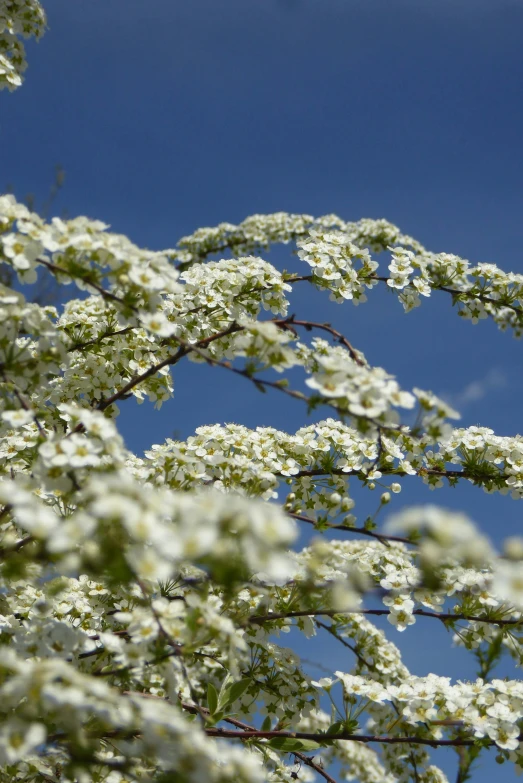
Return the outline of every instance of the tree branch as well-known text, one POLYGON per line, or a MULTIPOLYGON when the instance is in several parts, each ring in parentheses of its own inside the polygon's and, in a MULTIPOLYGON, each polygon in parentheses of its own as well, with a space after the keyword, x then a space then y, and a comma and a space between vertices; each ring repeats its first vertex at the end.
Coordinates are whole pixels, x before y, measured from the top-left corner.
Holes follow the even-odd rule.
MULTIPOLYGON (((374 616, 387 616, 391 614, 391 610, 385 609, 328 610, 322 610, 307 609, 287 612, 273 613, 265 615, 256 615, 249 617, 246 624, 261 624, 287 618, 300 617, 329 616, 358 614, 374 616)), ((460 620, 472 622, 479 622, 502 626, 516 626, 523 623, 523 617, 518 619, 499 619, 469 615, 458 613, 454 614, 450 613, 437 613, 421 609, 417 609, 412 612, 413 615, 437 619, 444 623, 450 621, 460 620)))
MULTIPOLYGON (((416 544, 407 538, 380 533, 361 527, 355 527, 344 524, 327 524, 320 529, 337 530, 342 530, 347 532, 359 534, 375 538, 384 544, 389 541, 402 543, 413 546, 416 544)), ((302 514, 291 512, 287 512, 288 515, 297 520, 302 521, 317 527, 317 521, 302 514)))

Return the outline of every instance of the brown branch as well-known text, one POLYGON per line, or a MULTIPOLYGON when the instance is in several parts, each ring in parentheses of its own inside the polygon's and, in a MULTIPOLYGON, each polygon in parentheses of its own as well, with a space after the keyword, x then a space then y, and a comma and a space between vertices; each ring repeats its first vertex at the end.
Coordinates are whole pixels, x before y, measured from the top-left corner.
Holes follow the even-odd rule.
MULTIPOLYGON (((478 299, 486 304, 492 305, 498 308, 504 307, 510 309, 520 316, 523 316, 523 308, 511 304, 506 302, 502 302, 479 292, 465 291, 451 288, 443 285, 434 284, 430 286, 432 290, 437 290, 445 292, 457 297, 465 297, 471 299, 478 299)), ((322 284, 322 279, 314 275, 298 275, 286 278, 284 282, 291 283, 305 281, 311 282, 319 287, 329 289, 327 285, 322 284)), ((382 276, 372 275, 365 279, 387 283, 390 278, 382 276)), ((414 288, 411 284, 406 288, 414 288)))
MULTIPOLYGON (((250 381, 257 387, 264 387, 273 388, 291 397, 305 402, 310 406, 311 398, 301 392, 289 389, 284 386, 281 383, 253 377, 248 371, 233 367, 230 362, 218 360, 207 355, 195 346, 191 346, 190 350, 200 355, 208 364, 221 367, 250 381)), ((363 419, 373 426, 378 430, 383 430, 387 432, 398 433, 401 429, 402 425, 393 426, 380 423, 369 417, 361 415, 356 416, 347 409, 341 408, 327 399, 321 399, 317 403, 333 409, 342 416, 348 415, 359 419, 363 419)), ((299 472, 297 476, 310 474, 304 472, 299 472)), ((325 473, 325 471, 318 471, 319 475, 325 473)), ((403 475, 398 471, 394 471, 398 475, 403 475)), ((343 476, 343 471, 339 473, 343 476)))
MULTIPOLYGON (((221 361, 208 356, 204 352, 194 346, 191 350, 204 358, 207 363, 212 365, 221 367, 250 381, 256 386, 261 386, 276 389, 291 397, 304 401, 308 403, 309 399, 306 395, 301 392, 288 389, 277 382, 270 381, 254 377, 245 370, 233 367, 229 361, 221 361)), ((325 405, 335 406, 325 401, 325 405)))
MULTIPOLYGON (((17 552, 21 549, 27 544, 33 541, 33 536, 29 535, 19 541, 11 547, 0 547, 0 557, 4 557, 12 553, 17 552)), ((0 518, 6 513, 12 509, 12 506, 7 506, 1 511, 0 518)))
POLYGON ((284 282, 288 283, 303 282, 301 281, 313 282, 316 277, 312 274, 308 275, 297 275, 292 277, 288 277, 284 278, 284 282))
MULTIPOLYGON (((451 288, 444 285, 434 284, 430 286, 432 290, 439 290, 450 294, 457 297, 465 297, 471 299, 477 299, 487 304, 491 304, 499 308, 501 307, 505 307, 512 310, 518 314, 523 316, 523 309, 514 305, 504 303, 478 292, 460 290, 451 288)), ((387 283, 390 277, 372 276, 369 279, 387 283)), ((412 283, 405 287, 413 289, 412 283)))
MULTIPOLYGON (((449 480, 457 480, 462 479, 472 481, 476 481, 481 485, 482 483, 481 478, 465 469, 459 470, 424 467, 418 468, 415 473, 411 473, 396 467, 387 468, 386 466, 380 466, 379 470, 384 475, 402 477, 406 477, 414 475, 421 477, 431 476, 445 478, 449 480)), ((354 476, 360 480, 368 480, 368 475, 360 470, 344 470, 340 468, 333 468, 327 471, 323 468, 305 468, 290 476, 275 472, 275 476, 285 479, 298 479, 302 477, 323 477, 328 478, 332 476, 354 476)), ((501 487, 501 481, 506 481, 510 476, 500 471, 496 476, 485 476, 484 483, 491 482, 497 487, 501 487)))
POLYGON ((316 619, 315 620, 316 627, 317 626, 324 629, 345 647, 354 653, 360 663, 366 667, 369 671, 373 671, 376 668, 366 660, 356 648, 336 633, 334 626, 329 626, 316 619))
POLYGON ((135 575, 136 582, 138 585, 145 601, 148 603, 148 607, 151 611, 159 630, 160 634, 167 642, 173 650, 177 650, 179 654, 177 656, 183 676, 185 680, 191 697, 196 707, 198 715, 203 723, 206 719, 197 697, 193 685, 183 661, 182 645, 176 641, 166 629, 163 624, 159 614, 156 610, 153 605, 152 599, 149 594, 145 585, 139 577, 135 575))
POLYGON ((455 296, 466 296, 470 298, 478 299, 487 304, 492 304, 497 307, 502 307, 511 309, 519 315, 523 315, 523 309, 519 307, 506 303, 504 303, 480 293, 476 293, 456 290, 443 286, 434 286, 439 290, 445 291, 455 296))
MULTIPOLYGON (((293 475, 291 478, 311 477, 328 477, 333 475, 344 476, 354 475, 358 476, 367 477, 361 470, 351 470, 347 471, 340 468, 334 468, 328 471, 322 468, 312 468, 310 469, 304 469, 293 475)), ((422 467, 417 472, 417 476, 431 475, 449 478, 473 478, 463 470, 445 470, 434 468, 428 468, 422 467)), ((412 474, 397 468, 392 468, 380 467, 380 473, 387 475, 407 476, 412 474)), ((277 474, 276 475, 281 476, 284 474, 277 474)))
POLYGON ((289 326, 301 326, 308 330, 317 329, 326 331, 330 334, 342 345, 347 349, 354 362, 361 366, 366 366, 366 363, 361 358, 356 350, 344 335, 335 329, 329 323, 321 323, 304 320, 297 320, 293 315, 285 319, 274 319, 272 322, 284 328, 289 328, 289 326))
MULTIPOLYGON (((391 614, 391 610, 385 609, 327 610, 320 610, 309 609, 286 612, 274 613, 264 615, 255 615, 248 618, 245 624, 262 624, 277 620, 298 617, 329 616, 358 614, 376 616, 387 616, 391 614)), ((469 615, 458 613, 454 614, 450 613, 436 613, 421 609, 412 611, 412 615, 434 618, 439 620, 444 623, 448 621, 462 620, 472 622, 479 622, 502 626, 515 626, 523 623, 523 617, 519 619, 499 619, 469 615)))
MULTIPOLYGON (((151 366, 150 368, 139 375, 134 377, 130 381, 109 397, 101 401, 97 404, 96 409, 102 411, 118 400, 124 397, 134 388, 148 378, 154 375, 165 366, 176 364, 188 351, 181 346, 176 353, 168 357, 163 361, 151 366)), ((74 431, 79 431, 77 426, 74 431)))
POLYGON ((136 313, 136 308, 129 304, 125 303, 123 299, 108 291, 98 284, 90 280, 88 276, 75 275, 63 268, 40 257, 35 260, 57 274, 69 277, 73 279, 80 279, 87 285, 93 288, 105 299, 116 302, 136 313))
MULTIPOLYGON (((419 477, 432 476, 450 479, 455 479, 478 480, 478 476, 465 470, 444 469, 421 467, 413 474, 399 468, 393 467, 380 466, 379 470, 384 475, 403 477, 414 475, 419 477)), ((303 477, 330 477, 334 475, 339 476, 355 476, 361 480, 368 479, 366 473, 359 470, 344 470, 340 468, 333 468, 327 471, 323 468, 304 468, 297 473, 292 475, 290 478, 295 479, 303 477)), ((509 477, 504 474, 500 473, 495 477, 488 477, 484 480, 498 481, 509 477)), ((289 476, 284 476, 280 473, 275 473, 276 477, 289 478, 289 476)), ((381 429, 385 429, 381 424, 381 429)))
MULTIPOLYGON (((126 395, 136 386, 155 374, 164 367, 170 365, 174 365, 189 353, 194 351, 198 352, 197 348, 177 338, 179 344, 179 348, 175 353, 158 363, 153 365, 141 374, 132 379, 115 393, 101 402, 96 406, 98 410, 104 410, 116 401, 126 395)), ((221 332, 211 335, 198 341, 197 345, 203 348, 215 341, 237 331, 242 331, 242 327, 233 322, 229 327, 221 332)))
MULTIPOLYGON (((345 733, 332 734, 308 732, 278 730, 268 731, 255 730, 235 731, 214 727, 205 729, 205 733, 209 736, 233 739, 272 739, 277 738, 300 739, 318 742, 318 744, 335 741, 352 741, 364 743, 401 744, 427 745, 434 748, 441 747, 449 747, 472 746, 476 744, 477 739, 461 739, 439 740, 414 736, 394 736, 364 735, 345 733)), ((491 739, 487 745, 494 746, 495 742, 491 739)))
POLYGON ((103 340, 109 337, 125 334, 137 328, 130 326, 123 329, 115 331, 109 331, 97 336, 97 337, 87 341, 75 344, 68 348, 67 351, 70 352, 82 349, 91 345, 100 344, 102 340, 103 340))
MULTIPOLYGON (((287 751, 290 753, 308 766, 312 768, 326 780, 330 783, 336 783, 335 779, 330 776, 322 767, 314 762, 312 758, 299 751, 287 751)), ((252 726, 236 719, 229 717, 223 717, 224 721, 241 729, 244 731, 256 732, 257 730, 252 726)), ((181 702, 182 709, 194 714, 197 712, 196 707, 185 702, 181 702)), ((203 712, 210 716, 210 712, 205 708, 203 708, 203 712)))
MULTIPOLYGON (((355 527, 344 524, 327 524, 321 527, 321 529, 336 530, 342 530, 347 532, 359 534, 375 538, 385 544, 390 541, 402 543, 409 545, 415 545, 412 541, 407 538, 379 533, 375 531, 369 530, 363 527, 355 527)), ((317 527, 318 525, 317 521, 311 518, 301 514, 292 512, 287 512, 288 515, 297 520, 302 521, 317 527)))

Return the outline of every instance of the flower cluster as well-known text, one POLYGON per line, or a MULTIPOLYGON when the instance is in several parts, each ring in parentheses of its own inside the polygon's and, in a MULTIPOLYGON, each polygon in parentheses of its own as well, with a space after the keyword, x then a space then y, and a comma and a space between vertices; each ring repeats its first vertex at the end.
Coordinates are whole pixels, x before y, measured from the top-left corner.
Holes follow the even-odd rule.
POLYGON ((373 278, 373 274, 378 267, 377 263, 371 259, 368 249, 361 249, 353 243, 344 232, 324 232, 312 228, 305 240, 298 240, 298 256, 313 268, 313 281, 319 287, 327 287, 331 292, 330 298, 334 301, 342 302, 347 299, 353 300, 355 304, 366 301, 364 287, 371 288, 378 283, 373 278), (355 260, 361 264, 360 268, 355 268, 355 260))
POLYGON ((448 511, 432 505, 421 507, 411 507, 389 518, 384 530, 392 533, 400 531, 423 533, 423 539, 419 549, 420 557, 426 567, 437 567, 449 559, 456 560, 465 566, 481 568, 492 563, 495 553, 487 538, 479 533, 478 529, 465 514, 448 511))
POLYGON ((523 334, 523 275, 506 273, 494 264, 480 263, 474 266, 468 261, 452 254, 430 252, 414 239, 402 233, 398 227, 385 220, 364 219, 357 222, 346 222, 334 214, 315 219, 309 215, 293 215, 277 213, 271 215, 254 215, 238 225, 222 224, 213 228, 200 229, 190 236, 184 237, 172 254, 183 268, 203 261, 211 254, 228 251, 237 256, 261 250, 273 243, 296 242, 299 256, 313 267, 312 283, 331 292, 331 298, 339 303, 351 298, 355 304, 366 301, 364 290, 382 281, 398 292, 399 299, 407 312, 420 305, 420 295, 428 298, 433 290, 445 291, 451 294, 461 316, 474 323, 491 316, 502 330, 512 329, 517 338, 523 334), (369 250, 378 253, 390 250, 389 278, 376 276, 377 263, 370 258, 369 250), (351 259, 359 260, 361 267, 356 270, 351 259))
POLYGON ((202 778, 220 783, 227 780, 262 781, 262 767, 258 758, 247 751, 226 748, 207 742, 204 732, 184 716, 176 706, 160 701, 151 702, 137 694, 124 697, 102 680, 86 676, 64 661, 48 660, 30 662, 12 652, 2 658, 2 671, 12 674, 0 687, 2 712, 7 720, 0 745, 0 762, 14 770, 19 761, 26 766, 26 775, 54 768, 60 778, 65 760, 57 741, 78 742, 84 730, 88 729, 84 759, 96 768, 112 760, 125 760, 127 741, 115 742, 115 752, 107 752, 97 738, 100 733, 107 730, 133 738, 133 760, 123 767, 140 776, 154 769, 183 774, 185 780, 196 781, 202 778), (39 746, 46 742, 52 726, 54 731, 45 765, 33 760, 39 746))
POLYGON ((169 262, 169 250, 164 253, 139 249, 127 237, 107 232, 108 226, 100 221, 80 217, 69 221, 53 218, 50 224, 15 201, 12 195, 0 197, 0 261, 9 264, 17 273, 20 282, 31 283, 37 280, 37 265, 46 266, 56 277, 57 281, 66 284, 74 280, 79 289, 101 294, 117 306, 124 317, 135 313, 154 314, 161 302, 158 291, 174 293, 179 290, 178 273, 169 262), (102 287, 104 280, 109 282, 109 290, 102 287))
MULTIPOLYGON (((254 323, 261 310, 269 311, 275 314, 286 315, 289 304, 285 294, 293 289, 284 281, 280 272, 267 262, 260 258, 249 256, 236 259, 225 259, 203 265, 195 265, 180 275, 180 281, 183 285, 178 294, 167 298, 166 309, 167 316, 175 323, 175 335, 191 344, 227 329, 235 322, 254 323)), ((212 356, 224 356, 230 343, 226 337, 214 342, 208 348, 212 356)))
POLYGON ((496 743, 498 747, 507 750, 523 750, 523 743, 519 740, 520 731, 519 722, 523 717, 523 683, 493 679, 489 684, 480 679, 473 683, 458 682, 455 686, 450 684, 450 678, 431 675, 424 677, 410 676, 408 681, 398 685, 383 686, 371 678, 339 672, 334 672, 342 684, 345 695, 350 699, 363 699, 378 705, 378 721, 383 721, 380 708, 385 702, 392 702, 399 706, 399 712, 409 724, 416 725, 422 723, 430 732, 432 721, 438 722, 432 729, 433 737, 441 736, 440 721, 457 721, 462 726, 471 729, 476 737, 488 737, 496 743))
POLYGON ((335 215, 328 215, 318 218, 304 214, 300 215, 280 212, 267 215, 263 214, 252 215, 238 225, 223 223, 215 227, 201 228, 191 235, 181 238, 173 255, 183 267, 204 261, 210 255, 229 251, 236 255, 242 255, 266 249, 273 243, 287 244, 293 241, 305 239, 310 229, 342 231, 353 244, 361 248, 367 247, 376 252, 384 251, 392 244, 396 243, 411 247, 417 252, 424 251, 423 246, 416 240, 409 236, 402 234, 399 228, 386 220, 362 219, 356 222, 347 222, 335 215))
MULTIPOLYGON (((523 437, 500 436, 485 427, 453 428, 458 413, 428 390, 403 390, 392 374, 373 365, 333 326, 288 316, 294 286, 308 283, 329 293, 333 301, 361 303, 380 282, 395 291, 407 312, 436 290, 450 294, 461 316, 475 323, 488 317, 517 336, 523 333, 523 277, 444 253, 434 254, 386 220, 345 221, 335 215, 257 214, 240 223, 200 229, 161 253, 141 248, 88 217, 45 220, 8 195, 0 197, 0 260, 16 277, 16 288, 0 287, 0 782, 45 780, 54 783, 125 783, 129 780, 293 783, 332 778, 323 765, 339 762, 344 779, 373 783, 447 783, 427 749, 445 743, 460 749, 459 781, 481 750, 495 744, 499 758, 523 769, 523 685, 519 679, 494 679, 493 671, 504 651, 523 666, 523 541, 509 538, 501 555, 465 514, 431 505, 401 510, 378 528, 378 520, 407 482, 421 478, 431 489, 465 480, 486 490, 523 498, 523 437), (140 458, 127 449, 115 423, 119 408, 130 397, 160 405, 175 393, 170 369, 186 358, 230 371, 260 389, 286 395, 309 408, 328 407, 330 416, 289 433, 270 427, 249 428, 235 423, 202 425, 187 439, 154 444, 140 458), (417 678, 404 666, 399 648, 371 620, 385 615, 395 635, 417 622, 441 622, 476 660, 481 677, 472 683, 431 674, 417 678), (289 639, 325 635, 343 645, 347 671, 323 671, 319 682, 309 673, 313 663, 279 641, 292 630, 289 639), (28 302, 23 292, 49 274, 60 287, 73 283, 77 298, 58 297, 59 307, 28 302), (280 271, 261 256, 275 242, 292 245, 310 270, 302 276, 280 271), (390 253, 389 276, 381 276, 373 254, 390 253), (313 535, 299 540, 298 524, 313 535)), ((26 65, 20 36, 40 38, 46 20, 38 0, 0 0, 0 87, 18 87, 26 65)))
POLYGON ((459 307, 458 314, 475 324, 491 316, 502 330, 513 329, 517 338, 523 333, 523 275, 505 272, 493 264, 480 263, 474 266, 468 261, 452 254, 443 253, 415 252, 402 245, 389 247, 391 258, 389 265, 390 276, 387 280, 388 286, 399 291, 399 298, 407 312, 420 305, 419 295, 427 297, 431 295, 432 290, 441 290, 449 292, 459 307))
POLYGON ((398 416, 392 410, 393 406, 409 409, 415 406, 415 398, 411 393, 402 391, 394 377, 379 367, 372 368, 354 360, 343 347, 333 347, 321 338, 314 338, 311 347, 302 344, 298 346, 301 358, 306 368, 313 376, 305 382, 308 387, 318 391, 323 397, 336 399, 337 404, 341 410, 348 410, 353 416, 376 420, 385 425, 398 423, 398 416))
POLYGON ((38 39, 44 34, 46 27, 46 18, 44 10, 39 0, 1 0, 0 5, 0 90, 7 87, 11 91, 20 86, 23 80, 22 75, 27 67, 24 45, 20 40, 20 36, 25 38, 34 37, 38 39))

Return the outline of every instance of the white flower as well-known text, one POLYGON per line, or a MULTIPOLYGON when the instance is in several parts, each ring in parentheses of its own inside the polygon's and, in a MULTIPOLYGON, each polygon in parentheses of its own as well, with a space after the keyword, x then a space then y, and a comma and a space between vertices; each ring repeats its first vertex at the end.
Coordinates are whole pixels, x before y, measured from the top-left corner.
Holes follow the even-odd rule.
POLYGON ((10 718, 2 727, 0 734, 0 764, 5 765, 12 765, 22 760, 35 751, 36 748, 45 742, 47 735, 47 731, 45 725, 41 723, 33 722, 26 723, 16 718, 10 718))
POLYGON ((410 532, 418 531, 425 535, 426 540, 422 541, 421 554, 427 563, 437 564, 444 561, 450 557, 466 565, 470 564, 480 566, 490 562, 494 556, 494 552, 487 539, 479 533, 476 527, 464 514, 448 511, 437 506, 428 505, 421 507, 415 507, 401 511, 388 519, 385 525, 385 530, 391 533, 402 531, 410 532))
POLYGON ((177 329, 176 325, 168 319, 166 315, 161 312, 151 313, 140 313, 140 320, 144 327, 149 331, 161 337, 167 337, 173 335, 177 329))
POLYGON ((21 427, 34 420, 34 415, 31 411, 20 408, 20 409, 6 411, 2 412, 2 419, 8 423, 12 427, 16 428, 21 427))
POLYGON ((523 611, 523 564, 519 561, 502 560, 498 559, 494 565, 492 583, 490 589, 498 598, 523 611))
POLYGON ((406 609, 400 609, 396 611, 393 607, 387 617, 388 622, 392 625, 396 627, 399 632, 403 631, 410 625, 414 624, 416 621, 415 617, 406 609))

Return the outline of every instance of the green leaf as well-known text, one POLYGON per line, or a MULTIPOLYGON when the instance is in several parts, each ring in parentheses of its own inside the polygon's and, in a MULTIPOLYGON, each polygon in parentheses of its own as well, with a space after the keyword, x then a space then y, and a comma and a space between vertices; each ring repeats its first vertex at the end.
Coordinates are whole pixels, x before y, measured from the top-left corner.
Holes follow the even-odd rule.
POLYGON ((291 752, 303 750, 304 751, 310 751, 319 749, 321 746, 317 741, 302 739, 297 739, 286 737, 275 737, 270 740, 268 744, 270 747, 283 752, 291 752))
POLYGON ((278 750, 285 752, 299 751, 303 749, 303 744, 301 740, 285 737, 273 737, 268 743, 269 747, 278 750))
POLYGON ((229 692, 228 703, 231 704, 241 697, 245 692, 251 683, 251 679, 246 678, 234 683, 228 688, 229 692))
POLYGON ((211 714, 211 715, 215 713, 218 705, 218 693, 214 685, 209 681, 207 688, 207 696, 208 708, 211 714))
POLYGON ((355 734, 359 727, 359 724, 357 720, 349 719, 344 722, 343 727, 343 731, 349 734, 355 734))
POLYGON ((345 723, 342 721, 336 721, 329 726, 326 733, 329 734, 337 734, 342 733, 345 729, 345 723))
POLYGON ((322 747, 322 745, 316 741, 303 739, 298 741, 302 744, 302 746, 303 750, 308 751, 316 750, 322 747))
POLYGON ((262 732, 270 731, 272 725, 272 721, 271 716, 267 715, 262 724, 261 729, 262 732))
POLYGON ((217 710, 211 715, 206 718, 206 724, 210 727, 215 726, 222 721, 226 713, 223 711, 217 710))
POLYGON ((218 704, 219 709, 225 709, 231 704, 239 698, 240 698, 251 683, 251 680, 247 678, 241 680, 237 682, 231 681, 229 676, 224 682, 219 695, 218 704))
POLYGON ((253 381, 253 382, 257 389, 262 393, 267 393, 267 390, 263 384, 258 381, 254 380, 253 381))

